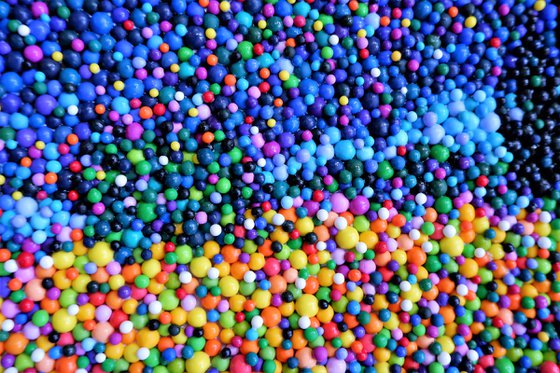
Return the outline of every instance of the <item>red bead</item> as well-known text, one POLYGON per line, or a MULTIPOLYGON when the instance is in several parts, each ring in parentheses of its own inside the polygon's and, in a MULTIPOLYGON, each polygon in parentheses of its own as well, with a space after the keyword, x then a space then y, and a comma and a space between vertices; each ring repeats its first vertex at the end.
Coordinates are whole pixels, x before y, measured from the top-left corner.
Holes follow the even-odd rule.
POLYGON ((264 47, 259 43, 258 43, 254 45, 253 50, 254 54, 258 56, 262 55, 264 52, 264 47))
POLYGON ((19 304, 19 308, 22 312, 26 313, 31 311, 32 310, 34 306, 34 302, 30 299, 23 299, 19 304))
POLYGON ((214 93, 210 91, 206 91, 202 96, 204 102, 209 103, 213 102, 215 98, 214 93))
POLYGON ((389 210, 393 208, 393 202, 391 200, 387 200, 383 203, 383 207, 384 207, 389 210))
POLYGON ((164 249, 167 252, 171 252, 175 251, 176 247, 174 243, 173 242, 169 242, 165 244, 164 249))
POLYGON ((77 173, 81 171, 82 170, 82 166, 80 162, 78 161, 74 161, 70 163, 69 168, 72 172, 77 173))
POLYGON ((368 50, 367 49, 363 49, 359 51, 360 58, 362 59, 366 59, 368 58, 370 54, 368 50))
POLYGON ((240 323, 241 322, 245 320, 245 314, 241 312, 238 312, 235 316, 235 320, 240 323))
POLYGON ((318 202, 320 202, 324 200, 324 193, 321 191, 319 190, 317 190, 313 192, 313 201, 318 202))
POLYGON ((106 298, 105 294, 98 292, 96 293, 90 294, 89 299, 91 304, 97 307, 105 303, 105 298, 106 298))
POLYGON ((271 210, 272 207, 270 203, 271 202, 265 201, 267 202, 263 202, 261 206, 265 213, 266 212, 268 211, 271 210))
POLYGON ((154 114, 159 115, 157 116, 162 116, 165 114, 166 110, 165 105, 159 103, 155 105, 153 110, 154 114))
POLYGON ((398 155, 402 156, 406 155, 407 151, 405 146, 399 146, 397 149, 397 151, 398 155))
POLYGON ((245 123, 250 124, 252 124, 254 120, 255 119, 251 116, 247 116, 245 119, 245 123))
POLYGON ((128 31, 129 31, 133 30, 134 26, 134 24, 131 20, 127 20, 123 22, 123 28, 128 31))
POLYGON ((58 152, 62 155, 68 154, 70 150, 69 146, 66 144, 59 144, 58 148, 58 152))
POLYGON ((27 252, 23 252, 18 256, 17 261, 18 265, 19 263, 19 267, 26 268, 33 266, 35 259, 33 255, 33 254, 27 252))
POLYGON ((264 93, 268 92, 270 89, 270 84, 266 82, 263 82, 259 84, 259 90, 264 93))
POLYGON ((498 38, 492 38, 490 42, 490 45, 495 48, 499 48, 501 45, 501 40, 498 38))
POLYGON ((478 178, 476 182, 477 186, 482 187, 484 187, 488 185, 489 181, 487 177, 483 175, 479 177, 478 178))

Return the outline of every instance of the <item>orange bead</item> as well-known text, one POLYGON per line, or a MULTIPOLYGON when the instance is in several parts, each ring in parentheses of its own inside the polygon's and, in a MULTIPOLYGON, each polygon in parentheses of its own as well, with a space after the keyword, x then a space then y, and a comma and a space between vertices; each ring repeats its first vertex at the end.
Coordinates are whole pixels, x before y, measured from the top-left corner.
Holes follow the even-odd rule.
POLYGON ((264 325, 268 327, 269 328, 276 326, 280 323, 281 319, 281 314, 279 310, 275 307, 267 307, 261 312, 261 316, 263 319, 264 325))
POLYGON ((168 348, 172 348, 174 347, 174 343, 172 339, 169 337, 161 337, 158 343, 158 349, 161 351, 163 351, 168 348))
POLYGON ((50 172, 45 175, 45 183, 50 184, 54 184, 57 182, 58 178, 57 174, 52 172, 50 172))
POLYGON ((9 336, 9 338, 5 341, 4 345, 6 352, 13 355, 19 355, 23 353, 26 347, 29 342, 23 334, 19 333, 14 333, 9 336))
POLYGON ((11 258, 11 252, 7 249, 0 249, 0 262, 5 262, 11 258))
POLYGON ((348 3, 348 6, 351 11, 355 11, 358 10, 359 5, 358 1, 353 0, 348 3))
POLYGON ((169 312, 162 312, 159 317, 160 322, 164 324, 168 324, 171 322, 172 318, 171 313, 169 312))
POLYGON ((21 166, 26 167, 26 168, 30 167, 32 162, 30 158, 28 157, 23 157, 20 162, 21 166))
POLYGON ((83 239, 83 231, 79 229, 73 229, 70 234, 71 239, 75 242, 79 241, 83 239))
POLYGON ((306 294, 314 294, 318 291, 319 287, 319 283, 317 278, 315 277, 309 277, 306 282, 306 285, 304 289, 303 289, 306 294))
POLYGON ((169 45, 166 43, 162 43, 159 48, 159 50, 163 53, 167 53, 170 49, 169 45))
POLYGON ((10 280, 8 284, 8 288, 12 291, 16 291, 21 289, 22 285, 22 281, 17 278, 14 278, 10 280))
POLYGON ((458 14, 459 12, 457 7, 453 6, 449 8, 448 13, 452 18, 455 18, 458 14))
POLYGON ((159 283, 161 284, 165 284, 168 281, 169 277, 168 273, 164 272, 160 272, 155 276, 155 280, 159 283))
POLYGON ((262 68, 259 72, 260 77, 264 79, 266 79, 270 77, 270 70, 267 68, 262 68))
POLYGON ((236 77, 232 74, 227 74, 224 79, 224 83, 229 86, 233 86, 235 85, 237 81, 236 77))
POLYGON ((75 134, 71 134, 69 135, 68 135, 66 140, 69 145, 74 145, 78 143, 79 139, 77 135, 75 134))
POLYGON ((104 105, 100 104, 97 104, 95 107, 95 112, 100 115, 105 113, 106 109, 104 105))
POLYGON ((75 356, 66 357, 62 357, 56 360, 55 364, 55 368, 56 372, 66 372, 71 373, 76 372, 77 368, 78 370, 77 363, 77 355, 73 355, 75 356))
POLYGON ((208 65, 213 66, 217 65, 218 61, 218 57, 216 55, 212 54, 210 54, 207 58, 206 60, 208 65))
POLYGON ((221 342, 215 339, 211 339, 213 340, 207 340, 204 350, 208 355, 212 357, 217 355, 221 350, 222 346, 221 342))
POLYGON ((215 323, 208 323, 203 326, 204 338, 208 340, 214 339, 218 338, 220 331, 220 330, 219 326, 215 323))
POLYGON ((148 119, 152 117, 153 116, 153 112, 152 109, 146 106, 144 106, 140 109, 139 114, 142 119, 148 119))
POLYGON ((72 280, 76 279, 79 275, 79 271, 75 268, 70 268, 66 270, 66 277, 71 280, 72 280))

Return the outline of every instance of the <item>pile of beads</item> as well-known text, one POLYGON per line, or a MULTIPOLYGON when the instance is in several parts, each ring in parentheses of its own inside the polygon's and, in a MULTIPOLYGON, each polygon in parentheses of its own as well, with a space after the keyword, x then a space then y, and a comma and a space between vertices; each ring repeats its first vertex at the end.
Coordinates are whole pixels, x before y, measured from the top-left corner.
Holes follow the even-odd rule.
POLYGON ((0 0, 0 369, 5 372, 249 373, 470 372, 560 372, 560 174, 556 169, 560 164, 560 81, 557 6, 548 0, 377 0, 171 0, 0 0))

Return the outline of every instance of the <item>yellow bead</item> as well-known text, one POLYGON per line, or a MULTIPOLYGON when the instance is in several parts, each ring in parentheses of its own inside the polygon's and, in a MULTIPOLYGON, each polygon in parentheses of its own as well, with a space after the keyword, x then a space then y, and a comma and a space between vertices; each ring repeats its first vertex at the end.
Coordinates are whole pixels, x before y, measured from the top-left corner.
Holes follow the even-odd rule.
POLYGON ((35 146, 38 150, 44 150, 45 148, 45 143, 42 141, 36 141, 35 146))
POLYGON ((97 171, 96 174, 96 179, 100 180, 104 180, 106 176, 106 173, 103 171, 97 171))
POLYGON ((262 20, 260 21, 259 21, 257 25, 258 25, 259 28, 264 29, 267 27, 267 22, 263 20, 262 20))
POLYGON ((269 306, 271 302, 272 296, 272 295, 269 291, 260 289, 257 289, 252 295, 251 299, 252 299, 258 309, 263 309, 269 306))
POLYGON ((472 259, 468 258, 464 260, 466 261, 463 265, 459 266, 459 272, 464 276, 467 278, 471 278, 477 275, 478 271, 478 265, 476 261, 472 259))
POLYGON ((183 309, 179 307, 171 311, 172 322, 177 325, 182 325, 186 323, 187 319, 187 312, 183 309))
POLYGON ((230 297, 236 294, 239 290, 239 282, 234 277, 230 276, 227 276, 219 280, 219 286, 221 290, 222 295, 226 297, 230 297))
POLYGON ((319 285, 323 287, 328 287, 332 285, 334 276, 334 271, 327 268, 321 268, 317 276, 318 282, 319 280, 319 285))
POLYGON ((318 299, 312 295, 308 294, 304 294, 296 300, 296 310, 299 315, 302 316, 314 317, 317 313, 319 309, 318 304, 318 299))
POLYGON ((255 253, 251 254, 250 259, 248 264, 250 269, 254 271, 255 271, 259 270, 263 268, 265 264, 265 258, 263 254, 259 253, 255 253))
POLYGON ((154 98, 158 97, 159 93, 159 90, 155 88, 151 88, 153 89, 150 89, 149 94, 152 98, 154 98))
POLYGON ((214 39, 216 36, 216 31, 214 29, 208 28, 210 29, 206 29, 205 33, 206 37, 210 39, 214 39))
POLYGON ((120 81, 116 81, 113 85, 114 89, 118 91, 122 91, 124 88, 124 84, 123 82, 119 80, 120 81))
POLYGON ((80 274, 77 278, 72 281, 72 288, 78 292, 79 293, 83 293, 87 291, 87 285, 90 281, 91 283, 91 279, 90 275, 80 274))
POLYGON ((95 63, 91 63, 93 64, 90 64, 89 69, 91 73, 95 74, 99 73, 100 69, 99 65, 95 63))
POLYGON ((473 28, 476 26, 477 22, 477 21, 476 17, 472 16, 470 16, 466 18, 465 23, 465 27, 469 28, 473 28))
POLYGON ((344 249, 351 249, 356 247, 356 245, 359 241, 359 234, 357 230, 353 227, 349 226, 342 230, 337 233, 336 237, 336 241, 339 246, 344 249))
POLYGON ((271 347, 279 347, 283 340, 282 333, 281 329, 277 327, 273 327, 266 332, 265 335, 266 340, 268 341, 271 347))
POLYGON ((117 290, 121 287, 125 285, 125 281, 122 275, 115 275, 110 277, 109 282, 110 288, 113 290, 117 290))
POLYGON ((178 73, 180 70, 180 66, 177 64, 172 64, 169 68, 171 72, 176 73, 178 73))
POLYGON ((63 54, 61 52, 57 51, 56 51, 54 52, 53 52, 52 56, 51 56, 53 60, 57 62, 61 62, 63 59, 63 54))
POLYGON ((185 368, 187 373, 191 373, 206 372, 210 366, 210 356, 206 352, 198 351, 190 358, 185 361, 185 368))
POLYGON ((180 143, 176 141, 172 141, 170 145, 171 149, 175 151, 179 151, 181 147, 180 143))
POLYGON ((221 1, 223 2, 220 2, 220 10, 223 12, 227 12, 229 11, 231 7, 229 2, 225 1, 221 1))
POLYGON ((324 26, 322 22, 318 20, 316 21, 315 21, 313 25, 313 29, 316 31, 320 31, 322 30, 324 26))
POLYGON ((156 346, 159 341, 160 337, 158 332, 156 331, 152 331, 146 328, 139 331, 136 336, 136 343, 141 347, 152 348, 156 346))
POLYGON ((358 29, 357 36, 359 38, 365 38, 367 35, 367 31, 364 29, 360 29, 359 31, 358 29))
POLYGON ((92 320, 95 316, 95 306, 92 306, 94 305, 88 303, 80 307, 77 316, 76 314, 78 321, 83 322, 88 320, 92 320))
POLYGON ((456 236, 452 237, 445 237, 441 240, 440 245, 442 252, 447 254, 452 257, 456 257, 462 254, 464 247, 464 243, 460 237, 456 236))
POLYGON ((291 253, 289 259, 291 266, 296 269, 299 270, 305 267, 308 263, 307 256, 304 252, 300 250, 296 250, 291 253))
POLYGON ((396 249, 391 255, 393 260, 394 260, 401 266, 405 265, 407 262, 407 255, 405 251, 404 250, 396 249))
POLYGON ((113 260, 113 251, 108 243, 104 242, 97 242, 92 249, 89 250, 88 255, 89 260, 96 264, 99 267, 104 267, 113 260))
POLYGON ((142 269, 142 273, 150 278, 154 278, 157 274, 161 272, 161 264, 158 260, 152 259, 150 259, 143 262, 141 267, 142 269))
POLYGON ((537 1, 536 1, 534 5, 534 9, 537 11, 542 11, 546 6, 546 2, 541 0, 537 1))
POLYGON ((21 192, 17 191, 13 193, 12 194, 12 198, 16 201, 20 200, 23 196, 23 194, 21 192))
POLYGON ((199 307, 195 307, 194 309, 188 312, 188 324, 194 327, 201 327, 205 325, 207 321, 207 317, 206 312, 205 310, 199 307))
POLYGON ((124 357, 127 362, 132 363, 139 361, 138 357, 137 356, 137 352, 139 348, 139 346, 135 344, 129 344, 131 345, 127 345, 124 349, 124 357))
POLYGON ((334 315, 334 311, 332 307, 330 306, 326 309, 320 309, 317 314, 317 318, 320 322, 325 323, 330 322, 332 319, 334 315))
POLYGON ((188 115, 191 117, 197 117, 198 115, 198 110, 196 108, 192 108, 188 110, 188 115))
POLYGON ((270 129, 271 128, 275 127, 277 122, 276 121, 276 120, 272 118, 268 120, 267 121, 267 125, 270 129))
POLYGON ((106 353, 107 358, 114 359, 120 359, 122 356, 124 352, 125 345, 123 344, 111 345, 113 344, 108 344, 106 348, 105 355, 106 353))
POLYGON ((130 315, 133 314, 138 306, 138 301, 134 299, 127 299, 123 304, 123 310, 125 313, 130 315))
POLYGON ((278 77, 283 81, 287 81, 290 77, 290 73, 287 71, 285 70, 283 70, 279 72, 278 77))
POLYGON ((65 270, 61 270, 56 272, 53 276, 53 280, 55 285, 58 289, 62 290, 70 288, 72 283, 70 279, 66 276, 66 272, 65 270))
POLYGON ((407 28, 410 27, 411 23, 409 19, 404 19, 400 21, 402 26, 407 28))
POLYGON ((401 60, 402 55, 400 51, 393 51, 392 55, 391 56, 392 61, 397 62, 401 60))
POLYGON ((71 252, 68 252, 61 251, 54 253, 52 256, 54 263, 54 267, 58 269, 65 269, 70 268, 73 264, 75 259, 75 255, 71 252))
POLYGON ((208 272, 208 271, 211 267, 211 263, 209 259, 205 257, 197 257, 192 260, 190 267, 192 274, 196 277, 202 278, 206 276, 208 272))
POLYGON ((342 105, 348 105, 349 100, 347 96, 341 96, 339 99, 339 103, 342 105))
POLYGON ((77 320, 76 316, 69 314, 66 309, 61 309, 56 311, 52 318, 52 325, 55 331, 60 333, 64 333, 72 331, 77 324, 77 320))

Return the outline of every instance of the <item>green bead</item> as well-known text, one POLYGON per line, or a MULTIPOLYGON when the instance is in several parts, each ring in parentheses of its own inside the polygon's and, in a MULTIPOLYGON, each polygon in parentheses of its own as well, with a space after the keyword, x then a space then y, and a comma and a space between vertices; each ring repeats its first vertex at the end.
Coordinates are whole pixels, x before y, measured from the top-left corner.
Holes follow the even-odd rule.
POLYGON ((134 282, 137 287, 143 289, 148 287, 150 280, 146 275, 139 275, 139 276, 135 278, 134 282))
POLYGON ((44 310, 38 310, 38 311, 34 313, 32 317, 32 321, 35 326, 41 327, 45 325, 46 325, 49 320, 49 316, 47 312, 44 310))
POLYGON ((377 175, 383 179, 386 180, 390 179, 394 175, 394 171, 391 165, 388 161, 382 161, 379 165, 377 171, 377 175))
POLYGON ((143 160, 139 162, 136 165, 135 169, 137 174, 141 176, 144 176, 149 174, 151 170, 151 164, 147 161, 143 160))

